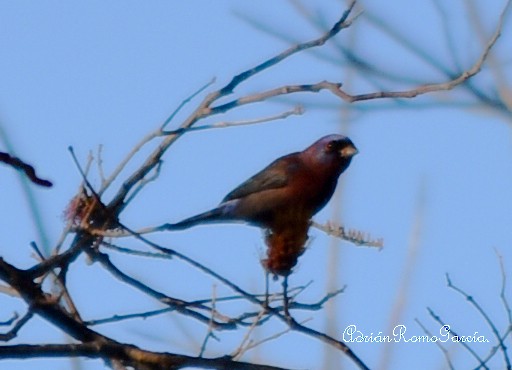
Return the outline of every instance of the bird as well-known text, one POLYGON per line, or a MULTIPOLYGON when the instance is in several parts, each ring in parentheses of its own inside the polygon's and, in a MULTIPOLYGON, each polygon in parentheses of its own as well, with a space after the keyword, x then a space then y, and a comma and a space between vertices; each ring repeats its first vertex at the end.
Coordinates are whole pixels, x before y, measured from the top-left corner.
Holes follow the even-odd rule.
POLYGON ((339 176, 347 169, 358 150, 354 144, 348 137, 338 134, 330 134, 319 139, 302 151, 293 153, 280 157, 226 195, 219 205, 213 209, 173 224, 164 224, 159 228, 165 230, 181 230, 203 224, 231 222, 242 222, 262 228, 265 232, 265 241, 268 247, 266 259, 261 260, 266 272, 278 276, 285 276, 285 281, 305 249, 312 217, 324 207, 331 198, 336 188, 339 176))
POLYGON ((289 154, 279 158, 236 188, 224 197, 219 206, 213 209, 173 224, 165 224, 164 228, 172 230, 182 230, 201 224, 231 222, 243 222, 266 229, 275 230, 296 219, 304 219, 308 220, 325 206, 334 193, 339 175, 346 170, 351 162, 353 156, 357 154, 358 150, 349 138, 338 134, 332 134, 321 138, 303 151, 289 154))

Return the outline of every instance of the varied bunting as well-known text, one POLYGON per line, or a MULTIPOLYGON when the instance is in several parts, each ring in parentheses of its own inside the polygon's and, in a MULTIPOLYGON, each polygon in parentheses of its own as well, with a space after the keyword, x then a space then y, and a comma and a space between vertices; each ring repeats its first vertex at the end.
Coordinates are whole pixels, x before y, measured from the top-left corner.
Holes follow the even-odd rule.
POLYGON ((304 252, 304 246, 308 238, 307 234, 312 216, 322 209, 333 195, 339 175, 348 167, 353 157, 358 151, 350 139, 341 135, 333 134, 321 138, 303 151, 286 155, 277 159, 264 169, 243 183, 227 195, 218 207, 174 224, 164 224, 162 229, 175 230, 185 229, 200 224, 222 222, 244 222, 266 229, 266 242, 269 248, 267 258, 263 263, 267 271, 276 275, 288 276, 295 265, 299 256, 304 252))

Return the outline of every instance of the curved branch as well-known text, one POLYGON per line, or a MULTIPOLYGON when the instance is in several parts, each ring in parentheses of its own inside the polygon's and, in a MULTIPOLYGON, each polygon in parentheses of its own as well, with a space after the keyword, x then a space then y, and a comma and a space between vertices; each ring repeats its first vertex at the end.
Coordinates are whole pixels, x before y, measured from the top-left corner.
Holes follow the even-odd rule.
POLYGON ((3 162, 12 167, 25 173, 26 176, 34 183, 41 186, 45 187, 49 187, 53 186, 52 182, 48 180, 43 179, 37 176, 36 172, 33 166, 30 165, 18 158, 14 157, 9 154, 4 152, 0 152, 0 162, 3 162))

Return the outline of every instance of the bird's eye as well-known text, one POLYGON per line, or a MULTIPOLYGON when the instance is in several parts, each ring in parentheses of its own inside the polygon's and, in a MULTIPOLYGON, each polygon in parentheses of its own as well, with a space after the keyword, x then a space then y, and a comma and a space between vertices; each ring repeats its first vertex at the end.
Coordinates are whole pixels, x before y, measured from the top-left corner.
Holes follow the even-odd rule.
POLYGON ((326 147, 328 151, 333 151, 331 150, 335 149, 336 145, 336 142, 334 141, 332 141, 328 143, 326 147))

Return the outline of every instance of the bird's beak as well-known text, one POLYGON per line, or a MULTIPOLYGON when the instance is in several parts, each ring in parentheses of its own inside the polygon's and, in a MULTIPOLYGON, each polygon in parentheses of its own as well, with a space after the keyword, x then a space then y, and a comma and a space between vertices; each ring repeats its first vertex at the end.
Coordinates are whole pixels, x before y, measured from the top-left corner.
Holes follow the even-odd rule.
POLYGON ((344 147, 340 152, 341 156, 343 157, 347 157, 349 158, 355 156, 359 152, 357 148, 355 146, 351 145, 344 147))

